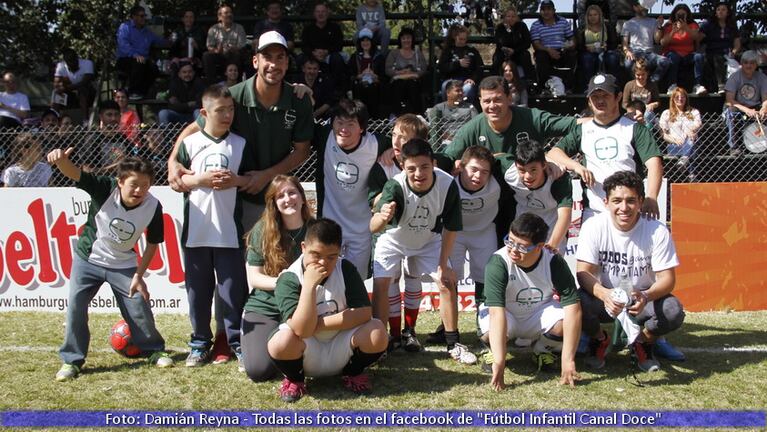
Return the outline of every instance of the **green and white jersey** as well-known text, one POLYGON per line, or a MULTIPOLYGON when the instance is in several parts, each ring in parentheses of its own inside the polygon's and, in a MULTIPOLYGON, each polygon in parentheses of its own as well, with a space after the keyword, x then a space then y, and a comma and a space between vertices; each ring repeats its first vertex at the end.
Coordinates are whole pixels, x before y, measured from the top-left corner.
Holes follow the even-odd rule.
MULTIPOLYGON (((315 288, 317 317, 321 317, 335 314, 351 308, 367 307, 371 305, 368 295, 361 277, 352 263, 339 258, 331 275, 315 288)), ((280 314, 283 323, 291 318, 298 304, 304 279, 303 256, 300 256, 293 264, 280 275, 277 281, 275 291, 275 297, 280 314)), ((322 341, 331 340, 339 331, 337 330, 327 330, 315 334, 314 337, 322 341)))
POLYGON ((87 219, 77 243, 76 251, 79 257, 91 263, 108 268, 118 269, 133 268, 137 266, 137 257, 133 248, 146 229, 147 243, 156 244, 163 242, 163 223, 162 206, 153 195, 147 194, 141 204, 132 208, 126 208, 122 201, 116 179, 104 176, 97 176, 83 171, 76 186, 89 194, 91 198, 87 219))
POLYGON ((454 181, 458 187, 460 195, 462 212, 462 223, 464 232, 483 232, 488 229, 493 229, 493 224, 498 213, 499 209, 499 201, 501 194, 501 188, 497 180, 491 175, 487 184, 480 190, 473 192, 466 190, 463 186, 460 179, 460 174, 454 177, 454 181))
MULTIPOLYGON (((237 248, 241 246, 242 228, 240 221, 241 206, 236 187, 223 190, 216 190, 206 187, 199 187, 184 195, 184 212, 185 218, 182 233, 182 244, 186 247, 206 247, 237 248)), ((214 138, 202 130, 185 138, 179 148, 177 159, 184 167, 198 174, 217 169, 227 169, 236 174, 240 172, 242 157, 246 142, 240 135, 229 133, 220 138, 214 138)))
POLYGON ((451 231, 462 231, 462 225, 460 195, 457 186, 450 175, 435 167, 434 172, 434 183, 428 191, 421 193, 413 192, 409 186, 405 172, 400 173, 386 183, 380 200, 376 207, 377 212, 385 203, 396 202, 395 214, 383 236, 389 236, 390 240, 408 249, 419 249, 423 247, 444 228, 451 231))
POLYGON ((486 298, 485 305, 489 307, 503 307, 518 320, 524 320, 546 305, 552 298, 556 291, 560 297, 560 305, 565 306, 576 303, 579 299, 574 279, 564 258, 545 249, 542 249, 541 257, 531 268, 525 269, 520 267, 512 262, 505 247, 495 252, 485 268, 484 293, 486 298))
POLYGON ((518 143, 532 139, 544 144, 548 138, 565 135, 572 132, 577 126, 575 118, 551 114, 545 111, 523 107, 511 106, 512 120, 506 130, 499 132, 494 131, 490 126, 484 113, 476 116, 461 127, 445 151, 445 155, 454 160, 459 160, 467 148, 473 145, 478 145, 488 148, 494 153, 507 153, 515 157, 518 143))
POLYGON ((572 183, 570 175, 566 173, 556 180, 547 175, 543 185, 536 189, 531 189, 524 185, 516 167, 513 163, 505 170, 504 179, 514 193, 516 204, 516 216, 526 213, 532 213, 541 217, 549 227, 550 233, 558 219, 558 208, 563 207, 572 207, 572 183))
POLYGON ((588 207, 598 213, 606 210, 603 200, 605 196, 603 185, 604 180, 615 172, 624 170, 635 172, 643 176, 645 162, 653 157, 660 157, 661 153, 649 129, 623 116, 611 123, 606 125, 600 125, 591 120, 582 124, 576 130, 559 141, 556 146, 572 157, 579 153, 583 154, 584 160, 583 165, 594 173, 595 181, 593 186, 589 188, 584 187, 584 207, 588 207))
POLYGON ((375 197, 382 193, 385 183, 396 175, 402 172, 402 170, 398 162, 394 158, 392 165, 386 166, 376 162, 371 171, 368 181, 368 190, 369 188, 368 197, 369 205, 372 207, 375 197))

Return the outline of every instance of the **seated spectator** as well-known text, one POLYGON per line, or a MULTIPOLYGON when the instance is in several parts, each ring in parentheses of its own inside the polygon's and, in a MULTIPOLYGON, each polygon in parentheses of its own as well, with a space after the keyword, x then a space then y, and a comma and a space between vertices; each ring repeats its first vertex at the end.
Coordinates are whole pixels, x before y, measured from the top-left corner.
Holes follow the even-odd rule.
POLYGON ((156 68, 150 58, 150 49, 153 45, 160 46, 166 46, 167 42, 146 27, 146 16, 145 9, 140 6, 135 6, 130 9, 130 20, 121 24, 117 31, 117 61, 116 66, 117 70, 127 74, 129 98, 136 100, 144 97, 153 83, 157 73, 156 68))
POLYGON ((206 41, 207 51, 202 56, 205 78, 208 83, 213 83, 221 81, 224 66, 233 62, 243 68, 244 55, 248 52, 246 33, 242 25, 235 23, 231 7, 222 5, 217 12, 218 23, 209 28, 206 41))
POLYGON ((708 92, 702 84, 704 63, 705 59, 703 54, 695 52, 698 39, 699 27, 692 17, 692 13, 686 4, 677 4, 673 9, 669 21, 661 28, 656 30, 655 39, 661 45, 663 55, 671 61, 667 76, 669 85, 668 90, 669 96, 679 84, 678 80, 679 68, 684 65, 694 65, 694 74, 695 84, 692 92, 697 95, 703 95, 708 92))
POLYGON ((459 80, 463 82, 463 94, 471 103, 475 103, 477 96, 477 90, 478 84, 481 80, 483 63, 481 56, 477 49, 467 44, 469 31, 464 25, 454 24, 449 29, 439 61, 439 69, 442 81, 442 95, 446 98, 446 84, 452 80, 459 80))
POLYGON ((637 0, 632 0, 635 16, 625 23, 621 31, 623 51, 625 59, 624 66, 629 74, 633 72, 634 63, 639 59, 644 59, 646 65, 652 73, 650 77, 651 82, 657 83, 664 78, 671 63, 669 59, 655 53, 654 35, 656 30, 663 24, 663 19, 660 15, 657 20, 647 16, 648 10, 637 0))
POLYGON ((40 141, 36 135, 26 132, 18 135, 15 139, 12 145, 12 152, 15 162, 2 172, 2 181, 5 187, 45 187, 49 185, 49 181, 52 175, 51 167, 47 163, 43 162, 43 155, 40 141))
MULTIPOLYGON (((628 107, 624 116, 634 121, 646 126, 650 125, 645 119, 644 114, 646 110, 646 104, 640 100, 634 100, 629 103, 628 107)), ((651 128, 653 126, 649 126, 651 128)))
POLYGON ((421 100, 422 78, 427 73, 428 64, 419 46, 415 46, 415 35, 412 29, 405 27, 400 32, 398 39, 399 48, 391 50, 386 58, 385 73, 391 79, 390 86, 390 95, 392 103, 393 113, 397 116, 406 113, 423 113, 423 108, 421 100))
POLYGON ((533 46, 535 50, 535 58, 538 77, 538 87, 545 90, 547 82, 554 75, 554 67, 566 70, 560 74, 566 88, 572 88, 572 71, 575 66, 577 53, 573 50, 574 44, 572 40, 574 35, 571 24, 565 19, 557 15, 554 4, 552 0, 543 0, 540 5, 540 18, 533 23, 531 29, 531 37, 533 46))
POLYGON ((65 94, 67 100, 66 107, 78 106, 83 115, 83 118, 88 118, 91 105, 96 94, 93 81, 95 75, 93 61, 79 58, 73 49, 69 48, 62 49, 63 60, 57 63, 54 74, 54 78, 58 78, 59 83, 56 87, 59 94, 65 94))
POLYGON ((438 143, 445 145, 449 144, 452 140, 455 134, 465 123, 478 114, 475 106, 466 100, 463 93, 463 82, 459 80, 449 80, 445 87, 446 100, 435 105, 427 110, 427 116, 430 126, 431 131, 437 135, 438 143))
POLYGON ((725 86, 725 104, 724 111, 728 132, 728 145, 730 149, 730 155, 737 156, 741 154, 738 143, 740 139, 740 132, 746 125, 744 117, 749 121, 753 121, 756 117, 767 118, 767 76, 757 69, 758 56, 756 51, 750 50, 743 53, 741 57, 741 68, 729 77, 725 86))
POLYGON ((343 51, 343 33, 339 24, 329 21, 330 9, 326 3, 320 2, 315 5, 313 12, 314 21, 305 25, 303 29, 301 38, 303 54, 298 57, 298 65, 301 66, 306 59, 312 57, 317 60, 326 80, 330 80, 337 86, 339 95, 348 88, 348 73, 343 51))
POLYGON ((234 63, 231 63, 226 66, 224 80, 219 83, 228 87, 232 87, 242 81, 242 74, 240 73, 240 69, 238 65, 234 63))
POLYGON ((84 171, 104 175, 115 174, 117 165, 131 150, 133 146, 120 131, 120 107, 114 100, 102 101, 99 111, 99 124, 98 131, 90 136, 83 149, 78 149, 75 145, 75 153, 78 161, 78 165, 82 166, 84 171))
POLYGON ((659 106, 660 97, 658 88, 655 82, 648 80, 649 70, 644 59, 640 58, 634 65, 633 69, 635 79, 628 82, 624 87, 622 105, 625 110, 631 111, 631 104, 635 101, 640 101, 646 106, 642 113, 645 121, 652 123, 655 117, 655 112, 659 106))
POLYGON ((129 106, 129 103, 127 91, 123 89, 116 89, 113 93, 113 100, 118 106, 120 114, 119 123, 119 130, 124 136, 132 142, 136 142, 137 139, 138 129, 141 122, 140 118, 137 112, 129 106))
POLYGON ((700 34, 705 45, 706 61, 716 78, 719 92, 723 92, 727 77, 727 59, 740 55, 742 48, 741 40, 737 25, 728 2, 720 1, 716 6, 714 16, 705 21, 700 29, 700 34))
POLYGON ((502 63, 500 73, 503 79, 504 85, 509 89, 509 106, 528 106, 528 94, 525 84, 518 76, 519 67, 511 60, 507 60, 502 63))
POLYGON ((363 28, 358 34, 357 51, 350 60, 349 65, 352 78, 352 90, 354 98, 360 100, 368 107, 369 113, 371 118, 381 118, 382 114, 379 109, 381 92, 382 80, 384 77, 385 60, 378 49, 373 38, 373 32, 367 28, 363 28))
POLYGON ((253 47, 255 51, 258 46, 258 41, 261 35, 269 31, 276 31, 282 35, 286 40, 289 52, 292 52, 295 45, 294 40, 294 33, 292 25, 288 22, 282 20, 283 13, 282 6, 282 2, 278 0, 268 0, 266 7, 266 18, 256 23, 253 30, 253 47))
POLYGON ((140 145, 133 147, 131 154, 147 161, 153 166, 154 170, 155 178, 163 178, 162 175, 167 176, 167 163, 170 150, 173 146, 172 138, 175 138, 175 133, 157 124, 147 126, 140 129, 140 145))
POLYGON ((55 131, 58 127, 60 118, 60 114, 55 110, 51 108, 47 108, 42 114, 40 118, 40 131, 55 131))
POLYGON ((58 131, 60 119, 60 114, 55 109, 49 108, 42 113, 38 130, 38 136, 42 149, 42 154, 45 155, 51 150, 57 148, 62 148, 58 145, 59 141, 59 135, 58 131))
POLYGON ((356 19, 357 35, 364 29, 370 30, 373 34, 374 42, 381 47, 382 52, 387 53, 391 35, 390 29, 386 26, 386 18, 382 3, 377 0, 364 0, 364 2, 358 6, 355 13, 356 19))
POLYGON ((511 6, 504 12, 502 23, 496 27, 494 36, 496 47, 493 57, 493 70, 499 70, 504 61, 511 60, 523 69, 520 73, 514 72, 520 79, 528 81, 535 80, 535 72, 529 51, 531 44, 531 37, 527 26, 520 18, 516 8, 511 6))
POLYGON ((327 78, 321 73, 319 63, 315 58, 309 57, 304 62, 302 66, 302 74, 296 82, 304 84, 312 89, 313 109, 313 117, 317 120, 325 119, 329 118, 329 109, 336 104, 331 80, 327 78))
POLYGON ((578 63, 580 80, 578 85, 580 90, 584 91, 590 78, 598 72, 606 73, 617 76, 619 65, 619 59, 617 51, 618 38, 614 28, 603 19, 602 12, 598 5, 592 4, 587 8, 585 25, 578 30, 575 37, 576 48, 579 54, 578 63))
POLYGON ((30 112, 30 105, 27 95, 18 91, 18 82, 16 76, 10 72, 6 72, 3 76, 4 91, 0 93, 0 129, 5 128, 19 127, 24 119, 28 117, 30 112))
POLYGON ((195 23, 195 13, 191 10, 185 10, 181 18, 182 24, 171 34, 171 45, 169 53, 171 58, 172 70, 176 72, 179 64, 183 62, 192 63, 196 69, 202 70, 202 55, 206 45, 206 35, 202 28, 195 23))
POLYGON ((661 114, 659 124, 663 138, 667 145, 667 154, 671 156, 678 156, 677 166, 687 169, 688 177, 691 181, 695 181, 695 168, 694 163, 695 145, 699 131, 702 125, 700 112, 690 106, 687 93, 682 87, 677 87, 671 95, 668 109, 661 114))
POLYGON ((191 63, 181 64, 176 77, 170 81, 168 108, 161 110, 158 115, 160 124, 177 123, 190 123, 196 118, 201 106, 201 97, 205 87, 204 83, 199 78, 195 77, 195 72, 191 63))

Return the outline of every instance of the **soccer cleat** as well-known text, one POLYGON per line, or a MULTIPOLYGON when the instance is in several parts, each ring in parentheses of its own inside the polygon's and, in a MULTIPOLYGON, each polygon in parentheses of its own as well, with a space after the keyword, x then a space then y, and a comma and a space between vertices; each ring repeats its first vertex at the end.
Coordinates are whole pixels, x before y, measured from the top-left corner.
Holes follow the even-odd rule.
POLYGON ((216 335, 212 350, 212 354, 213 364, 222 364, 227 362, 231 360, 231 350, 228 344, 227 338, 225 333, 221 332, 216 335))
POLYGON ((192 348, 191 352, 186 359, 185 363, 187 367, 196 367, 204 365, 210 361, 210 350, 203 348, 192 348))
POLYGON ((402 331, 401 340, 401 345, 405 351, 410 352, 419 352, 423 349, 418 339, 414 329, 410 328, 406 328, 402 331))
POLYGON ((428 345, 441 345, 446 343, 444 324, 440 324, 434 332, 427 335, 425 342, 428 345))
POLYGON ((365 373, 362 373, 357 375, 353 376, 346 375, 342 377, 343 386, 347 389, 354 393, 358 395, 364 395, 372 393, 372 385, 370 382, 369 376, 365 373))
POLYGON ((492 367, 494 360, 492 351, 488 349, 481 355, 479 360, 480 366, 481 371, 486 374, 492 374, 492 367))
POLYGON ((629 346, 631 355, 632 362, 641 370, 645 372, 655 372, 660 370, 660 363, 654 358, 653 351, 653 344, 649 343, 644 343, 636 341, 629 346))
POLYGON ((148 359, 148 362, 155 365, 160 368, 172 367, 174 363, 173 359, 171 358, 169 354, 163 351, 157 351, 152 353, 148 359))
POLYGON ((606 331, 602 330, 604 339, 600 340, 592 338, 589 343, 589 354, 585 361, 588 366, 593 369, 600 369, 605 367, 605 359, 610 346, 610 337, 606 331))
POLYGON ((555 355, 549 352, 545 352, 537 353, 534 352, 532 357, 533 361, 536 365, 538 372, 545 371, 543 372, 551 371, 554 366, 556 359, 555 355))
POLYGON ((468 347, 460 343, 456 343, 453 348, 448 351, 448 352, 452 358, 462 364, 471 365, 476 363, 477 359, 476 355, 471 352, 468 347))
POLYGON ((655 356, 678 362, 682 362, 686 360, 685 354, 680 351, 664 338, 659 338, 654 345, 654 352, 655 356))
POLYGON ((286 376, 283 380, 280 387, 279 392, 280 397, 283 401, 292 403, 298 400, 303 396, 307 394, 306 385, 304 381, 298 381, 296 382, 289 380, 286 376))
POLYGON ((68 364, 64 363, 54 377, 56 381, 61 382, 71 380, 77 377, 80 372, 80 368, 77 366, 72 364, 68 364))

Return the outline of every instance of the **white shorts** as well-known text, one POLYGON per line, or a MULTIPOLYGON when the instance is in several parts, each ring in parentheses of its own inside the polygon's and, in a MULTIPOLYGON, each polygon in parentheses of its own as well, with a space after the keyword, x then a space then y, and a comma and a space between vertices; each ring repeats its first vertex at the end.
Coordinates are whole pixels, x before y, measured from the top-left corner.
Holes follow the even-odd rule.
POLYGON ((363 280, 367 279, 370 262, 371 241, 372 241, 370 233, 345 236, 342 241, 342 250, 345 259, 351 262, 356 268, 363 280))
POLYGON ((393 241, 390 235, 384 234, 377 240, 373 266, 374 278, 395 278, 402 274, 402 260, 407 260, 406 274, 412 277, 426 279, 433 278, 439 264, 439 258, 441 246, 441 235, 435 234, 431 240, 420 249, 408 249, 393 241))
POLYGON ((450 258, 450 264, 457 276, 459 280, 464 278, 466 255, 468 250, 469 258, 469 275, 474 282, 484 282, 484 270, 493 253, 498 249, 497 244, 497 239, 494 226, 493 224, 489 229, 483 231, 461 232, 457 233, 456 240, 450 258))
MULTIPOLYGON (((320 339, 313 337, 302 339, 306 346, 303 356, 303 360, 304 372, 306 376, 318 377, 339 375, 343 369, 348 363, 353 353, 351 342, 352 336, 362 325, 349 329, 339 331, 336 335, 326 339, 320 339)), ((291 328, 285 323, 281 323, 278 329, 282 330, 291 328)))
MULTIPOLYGON (((507 327, 507 339, 522 338, 536 340, 545 333, 552 329, 557 322, 564 319, 564 311, 558 302, 549 301, 524 320, 517 320, 507 309, 505 312, 507 327)), ((490 331, 490 309, 483 302, 478 309, 478 321, 482 335, 490 331)))

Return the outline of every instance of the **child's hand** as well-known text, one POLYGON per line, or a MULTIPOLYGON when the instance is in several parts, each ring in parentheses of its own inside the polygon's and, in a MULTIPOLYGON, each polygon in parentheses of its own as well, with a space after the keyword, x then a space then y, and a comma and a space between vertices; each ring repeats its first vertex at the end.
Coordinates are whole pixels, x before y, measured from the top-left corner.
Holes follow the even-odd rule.
POLYGON ((224 190, 235 186, 239 186, 240 181, 238 176, 234 174, 229 170, 220 170, 217 176, 215 176, 212 183, 215 190, 224 190))
POLYGON ((218 177, 221 170, 208 170, 196 175, 195 176, 195 182, 198 187, 215 188, 214 183, 215 179, 218 177))
POLYGON ((133 297, 134 294, 138 292, 142 296, 146 302, 149 302, 150 296, 146 284, 141 276, 134 274, 131 283, 129 292, 129 296, 133 297))
POLYGON ((306 268, 304 274, 304 281, 308 284, 303 286, 311 286, 314 290, 328 275, 326 269, 318 263, 310 263, 306 268))
POLYGON ((386 222, 387 222, 391 221, 395 214, 396 210, 396 204, 395 202, 392 202, 382 205, 381 209, 379 213, 385 218, 386 222))
POLYGON ((65 150, 59 149, 55 149, 50 152, 47 156, 47 160, 49 164, 58 165, 61 161, 68 160, 70 156, 74 150, 74 147, 70 147, 65 150))

